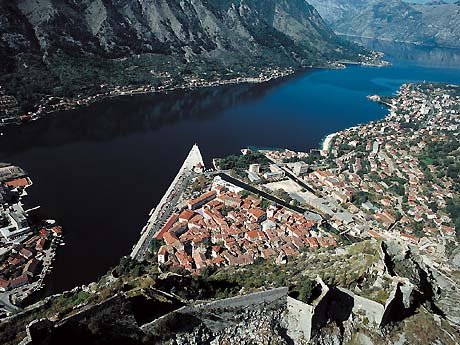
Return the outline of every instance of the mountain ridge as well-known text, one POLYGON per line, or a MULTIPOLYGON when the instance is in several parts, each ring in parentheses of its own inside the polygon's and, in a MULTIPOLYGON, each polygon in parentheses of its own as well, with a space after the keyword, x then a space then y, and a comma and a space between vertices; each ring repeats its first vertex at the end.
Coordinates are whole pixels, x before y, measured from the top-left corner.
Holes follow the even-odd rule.
POLYGON ((311 4, 315 6, 323 18, 329 23, 336 33, 345 35, 393 41, 407 42, 425 45, 452 48, 460 48, 460 3, 450 3, 439 1, 420 3, 411 3, 407 1, 397 0, 384 1, 380 0, 358 0, 352 1, 330 0, 321 1, 317 0, 310 0, 311 4))
POLYGON ((312 65, 324 65, 340 59, 359 61, 366 51, 338 37, 326 25, 315 9, 304 0, 222 0, 218 1, 200 0, 173 1, 165 0, 139 0, 135 1, 117 0, 84 0, 77 3, 71 0, 58 1, 52 0, 21 0, 13 3, 5 1, 0 2, 0 56, 5 62, 0 71, 0 85, 18 99, 20 109, 29 110, 42 98, 49 95, 62 97, 96 93, 96 87, 102 84, 115 85, 161 85, 165 78, 159 75, 167 72, 172 80, 181 82, 184 74, 201 76, 214 73, 217 79, 226 73, 244 76, 258 75, 263 67, 288 67, 299 68, 312 65))

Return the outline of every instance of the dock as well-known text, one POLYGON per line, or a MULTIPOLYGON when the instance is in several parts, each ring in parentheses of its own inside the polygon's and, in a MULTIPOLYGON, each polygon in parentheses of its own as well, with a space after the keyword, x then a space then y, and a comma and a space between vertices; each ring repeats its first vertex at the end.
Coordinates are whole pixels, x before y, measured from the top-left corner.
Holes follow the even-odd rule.
POLYGON ((130 255, 131 258, 139 261, 143 260, 146 252, 149 247, 150 243, 155 236, 157 232, 161 230, 162 225, 170 217, 179 198, 185 189, 196 166, 200 164, 204 167, 203 159, 199 148, 197 144, 194 144, 178 173, 159 203, 150 213, 150 217, 146 225, 142 230, 140 239, 134 247, 130 255))

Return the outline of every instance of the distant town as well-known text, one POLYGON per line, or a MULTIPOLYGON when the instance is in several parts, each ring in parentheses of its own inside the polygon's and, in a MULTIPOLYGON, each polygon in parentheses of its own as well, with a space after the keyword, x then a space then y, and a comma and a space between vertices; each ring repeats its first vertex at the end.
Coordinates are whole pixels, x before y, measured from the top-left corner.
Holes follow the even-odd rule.
POLYGON ((45 277, 51 268, 57 245, 61 243, 62 229, 51 220, 42 224, 34 224, 31 220, 28 213, 35 210, 25 210, 21 201, 27 194, 26 189, 32 185, 32 181, 21 168, 6 164, 0 164, 0 315, 6 315, 15 311, 24 299, 41 288, 45 277))
POLYGON ((191 89, 243 83, 260 83, 287 76, 295 72, 293 68, 264 68, 258 75, 251 77, 244 76, 223 78, 218 80, 209 80, 209 76, 187 75, 183 77, 183 82, 178 83, 175 77, 168 72, 159 72, 151 71, 151 73, 161 81, 158 85, 146 85, 142 86, 136 85, 115 85, 101 84, 97 93, 92 95, 83 95, 72 98, 64 98, 52 96, 44 98, 37 106, 36 110, 18 115, 19 105, 17 99, 10 95, 6 94, 4 89, 0 85, 0 127, 10 124, 19 124, 25 122, 36 120, 46 114, 75 108, 89 105, 102 99, 141 94, 171 91, 181 89, 191 89))
MULTIPOLYGON (((18 100, 13 96, 8 94, 6 90, 0 84, 0 127, 12 124, 18 124, 36 120, 47 114, 89 105, 106 98, 161 92, 167 92, 182 89, 192 89, 244 83, 261 83, 290 75, 295 72, 294 68, 272 67, 261 68, 253 66, 245 73, 238 73, 231 70, 217 77, 210 74, 186 74, 179 77, 167 71, 159 71, 151 70, 150 74, 158 80, 158 84, 138 85, 115 85, 103 84, 99 85, 96 92, 90 95, 82 94, 75 97, 68 97, 46 96, 36 105, 35 109, 21 114, 18 100)), ((360 64, 367 66, 385 66, 390 64, 382 59, 384 54, 378 52, 371 52, 367 55, 359 54, 360 64)), ((345 68, 347 64, 357 64, 349 60, 340 62, 329 62, 325 65, 329 68, 345 68)))

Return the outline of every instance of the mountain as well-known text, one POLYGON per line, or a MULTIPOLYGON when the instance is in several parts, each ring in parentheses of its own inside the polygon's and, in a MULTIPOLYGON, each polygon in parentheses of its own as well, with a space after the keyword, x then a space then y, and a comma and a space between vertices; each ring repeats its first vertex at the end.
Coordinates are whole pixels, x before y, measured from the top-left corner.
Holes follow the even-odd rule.
POLYGON ((327 26, 314 8, 304 0, 92 0, 75 1, 71 0, 0 0, 0 86, 4 86, 4 92, 17 98, 23 110, 30 109, 45 95, 70 96, 96 93, 102 83, 113 86, 128 85, 160 85, 165 82, 165 75, 179 85, 185 75, 197 75, 206 78, 218 79, 225 75, 258 75, 261 69, 267 67, 300 67, 310 65, 323 65, 331 61, 342 59, 359 60, 358 54, 363 50, 337 37, 327 26))
POLYGON ((317 8, 323 18, 331 25, 336 32, 340 34, 385 40, 417 43, 427 45, 460 48, 460 2, 450 3, 439 1, 434 1, 423 3, 411 3, 399 0, 355 0, 351 1, 337 0, 313 0, 309 2, 317 8))

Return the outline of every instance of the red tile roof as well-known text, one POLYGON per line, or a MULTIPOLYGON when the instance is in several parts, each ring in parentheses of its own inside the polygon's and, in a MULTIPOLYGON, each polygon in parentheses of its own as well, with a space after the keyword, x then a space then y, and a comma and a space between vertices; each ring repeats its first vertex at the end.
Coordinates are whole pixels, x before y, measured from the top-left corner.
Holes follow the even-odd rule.
POLYGON ((191 210, 187 209, 186 209, 180 213, 179 218, 180 219, 186 220, 188 221, 193 218, 193 217, 195 214, 195 212, 191 210))
POLYGON ((164 240, 166 244, 172 244, 178 242, 179 240, 176 235, 170 232, 165 232, 163 236, 163 240, 164 240))
POLYGON ((29 180, 25 178, 19 178, 21 179, 17 179, 10 181, 9 181, 5 183, 7 186, 15 188, 20 187, 25 187, 30 185, 31 184, 29 180))
POLYGON ((158 240, 162 239, 164 234, 167 232, 178 219, 179 217, 177 214, 173 214, 169 219, 163 228, 159 231, 155 237, 158 240))

